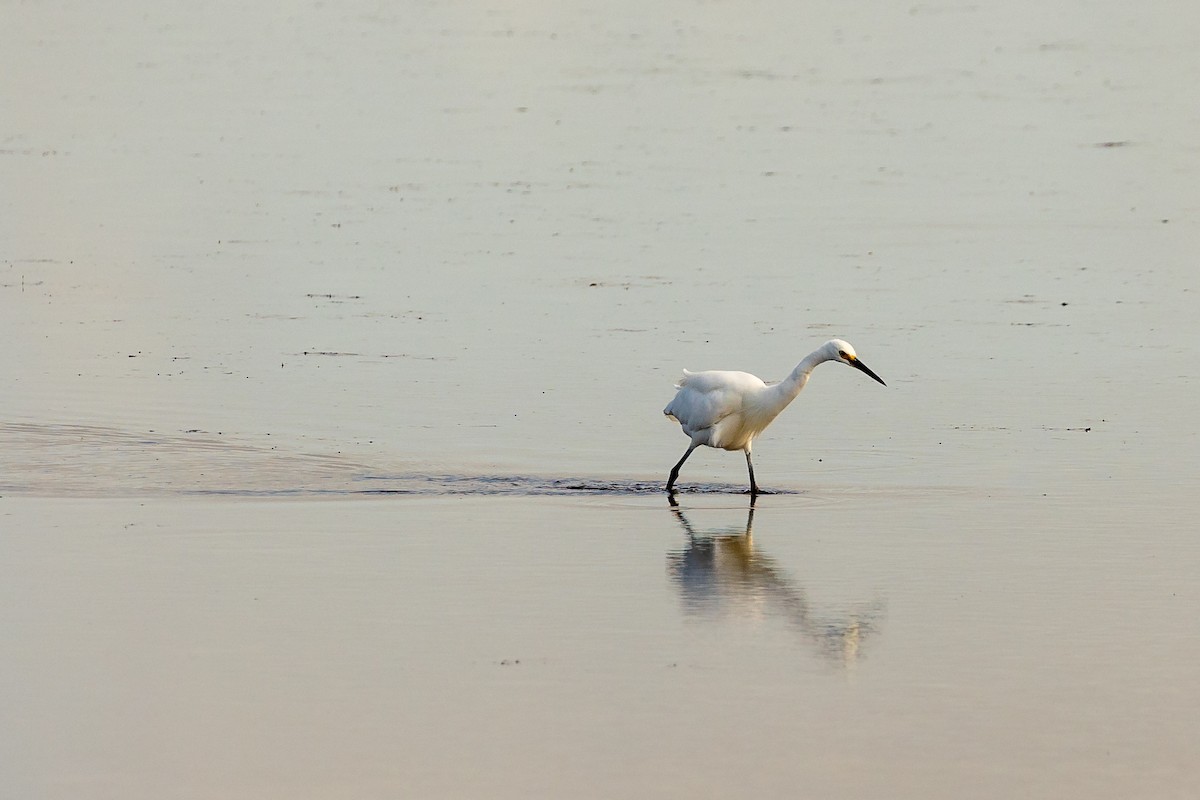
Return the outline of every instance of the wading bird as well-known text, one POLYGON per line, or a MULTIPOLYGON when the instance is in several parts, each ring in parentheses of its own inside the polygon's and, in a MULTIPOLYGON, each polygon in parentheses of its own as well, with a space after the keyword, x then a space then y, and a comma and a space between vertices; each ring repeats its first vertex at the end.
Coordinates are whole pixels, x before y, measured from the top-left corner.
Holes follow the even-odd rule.
POLYGON ((884 381, 858 359, 854 348, 845 341, 835 339, 829 341, 803 359, 783 382, 768 384, 752 374, 736 371, 685 372, 677 385, 678 392, 662 413, 680 423, 683 431, 691 440, 690 446, 671 471, 665 491, 672 493, 681 467, 696 448, 702 445, 731 451, 743 450, 746 458, 752 500, 758 493, 751 456, 752 442, 803 389, 816 366, 827 361, 836 361, 858 369, 885 386, 884 381))

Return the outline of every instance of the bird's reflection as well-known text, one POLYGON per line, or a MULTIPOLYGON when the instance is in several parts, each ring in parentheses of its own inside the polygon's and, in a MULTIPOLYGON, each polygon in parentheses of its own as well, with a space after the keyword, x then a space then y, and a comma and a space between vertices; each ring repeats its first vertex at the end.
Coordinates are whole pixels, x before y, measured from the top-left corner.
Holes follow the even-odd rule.
POLYGON ((749 508, 744 530, 734 526, 698 532, 672 497, 671 509, 685 531, 688 540, 685 549, 668 553, 668 571, 681 593, 685 614, 699 616, 719 616, 753 619, 774 616, 781 618, 824 657, 845 667, 850 667, 859 659, 864 642, 877 631, 883 615, 883 602, 878 599, 846 608, 823 610, 809 600, 804 588, 786 575, 773 559, 758 550, 753 541, 754 506, 749 508))

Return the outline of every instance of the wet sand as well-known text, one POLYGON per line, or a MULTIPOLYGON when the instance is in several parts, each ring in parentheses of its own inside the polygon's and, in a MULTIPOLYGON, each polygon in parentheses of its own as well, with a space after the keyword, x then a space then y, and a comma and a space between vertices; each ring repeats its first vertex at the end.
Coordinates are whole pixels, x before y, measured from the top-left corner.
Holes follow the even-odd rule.
POLYGON ((20 6, 0 30, 0 93, 10 105, 0 149, 0 373, 0 764, 0 795, 19 797, 732 797, 1059 798, 1191 797, 1200 774, 1198 436, 1197 108, 1185 99, 1200 65, 1200 16, 1190 5, 815 7, 675 3, 581 8, 320 6, 288 14, 232 5, 190 10, 115 4, 103 12, 20 6), (688 441, 661 414, 680 369, 738 368, 776 379, 830 336, 848 338, 889 387, 828 364, 754 447, 758 481, 769 490, 749 513, 741 455, 701 450, 686 464, 676 508, 659 490, 688 441))

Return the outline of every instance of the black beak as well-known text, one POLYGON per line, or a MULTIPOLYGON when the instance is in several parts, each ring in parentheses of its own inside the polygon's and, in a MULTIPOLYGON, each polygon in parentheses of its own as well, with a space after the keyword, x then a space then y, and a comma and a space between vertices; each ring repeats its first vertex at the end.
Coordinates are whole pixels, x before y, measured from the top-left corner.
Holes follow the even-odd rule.
POLYGON ((859 360, 856 358, 850 361, 851 366, 855 367, 869 376, 882 385, 886 386, 885 382, 869 368, 859 360))

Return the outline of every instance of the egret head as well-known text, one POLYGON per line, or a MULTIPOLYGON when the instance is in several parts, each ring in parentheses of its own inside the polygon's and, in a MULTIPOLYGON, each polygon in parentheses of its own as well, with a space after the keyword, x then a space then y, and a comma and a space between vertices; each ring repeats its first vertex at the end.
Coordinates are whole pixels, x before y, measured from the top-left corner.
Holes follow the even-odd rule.
POLYGON ((885 382, 869 368, 859 360, 853 346, 843 340, 835 339, 827 342, 826 347, 829 359, 845 364, 861 371, 881 384, 886 386, 885 382))

